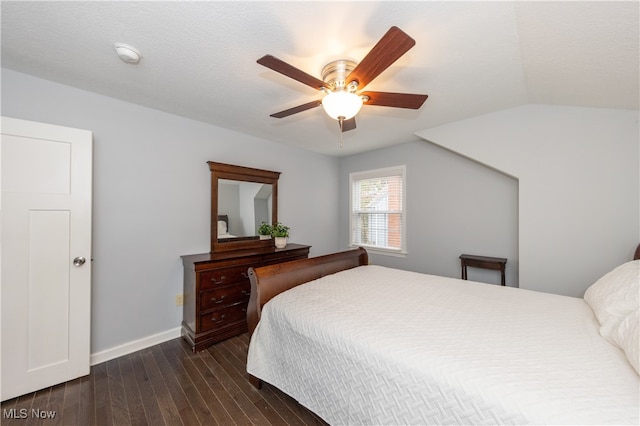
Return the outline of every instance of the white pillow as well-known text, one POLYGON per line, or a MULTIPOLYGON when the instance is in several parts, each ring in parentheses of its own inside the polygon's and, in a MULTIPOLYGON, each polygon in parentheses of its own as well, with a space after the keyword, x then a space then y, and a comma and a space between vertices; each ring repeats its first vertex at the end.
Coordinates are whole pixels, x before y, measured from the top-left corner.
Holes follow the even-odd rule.
POLYGON ((223 221, 219 220, 217 230, 218 228, 217 234, 219 235, 223 235, 227 233, 227 225, 225 221, 223 221))
POLYGON ((607 273, 588 288, 584 295, 584 299, 592 308, 601 326, 601 334, 605 337, 616 328, 620 321, 635 310, 639 309, 640 271, 640 260, 628 262, 607 273))
POLYGON ((640 376, 640 310, 636 310, 627 316, 619 325, 612 337, 624 351, 630 363, 640 376))
POLYGON ((609 341, 624 350, 634 368, 638 369, 638 331, 638 314, 640 310, 640 260, 634 260, 619 266, 602 277, 587 289, 584 295, 584 300, 591 306, 600 325, 600 334, 609 341))

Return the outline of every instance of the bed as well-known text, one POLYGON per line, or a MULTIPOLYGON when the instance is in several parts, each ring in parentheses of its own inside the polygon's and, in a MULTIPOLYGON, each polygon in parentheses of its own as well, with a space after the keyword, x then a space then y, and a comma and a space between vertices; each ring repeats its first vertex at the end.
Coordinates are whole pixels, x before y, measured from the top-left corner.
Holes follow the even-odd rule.
POLYGON ((608 273, 590 287, 581 299, 392 269, 369 264, 366 250, 360 249, 249 270, 252 291, 247 313, 251 338, 246 368, 256 387, 264 381, 284 391, 331 424, 639 424, 638 333, 638 283, 640 275, 640 260, 630 261, 608 273))
POLYGON ((233 238, 237 238, 235 235, 229 234, 228 229, 229 231, 229 219, 228 215, 218 215, 217 228, 217 239, 233 238))

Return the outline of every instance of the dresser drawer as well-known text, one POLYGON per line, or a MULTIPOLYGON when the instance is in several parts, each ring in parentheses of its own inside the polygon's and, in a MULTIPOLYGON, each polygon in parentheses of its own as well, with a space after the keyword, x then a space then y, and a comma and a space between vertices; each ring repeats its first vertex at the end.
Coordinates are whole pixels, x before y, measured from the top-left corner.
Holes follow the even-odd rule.
POLYGON ((200 317, 200 329, 202 332, 214 329, 222 328, 226 326, 237 322, 246 321, 246 314, 247 302, 242 302, 222 309, 213 311, 209 313, 201 314, 200 317))
POLYGON ((309 246, 290 243, 283 249, 277 249, 273 246, 188 255, 182 256, 184 271, 183 291, 184 295, 182 328, 181 333, 184 339, 190 344, 193 351, 199 351, 213 344, 246 332, 247 328, 246 314, 250 290, 250 284, 248 276, 248 268, 268 265, 298 259, 308 258, 309 246))
POLYGON ((200 291, 204 290, 216 288, 223 286, 227 286, 231 284, 243 281, 248 281, 248 264, 247 266, 243 266, 210 270, 200 272, 199 277, 200 291))
POLYGON ((200 292, 200 312, 204 312, 208 310, 218 308, 239 302, 247 302, 250 294, 250 284, 248 282, 237 285, 217 288, 200 292))

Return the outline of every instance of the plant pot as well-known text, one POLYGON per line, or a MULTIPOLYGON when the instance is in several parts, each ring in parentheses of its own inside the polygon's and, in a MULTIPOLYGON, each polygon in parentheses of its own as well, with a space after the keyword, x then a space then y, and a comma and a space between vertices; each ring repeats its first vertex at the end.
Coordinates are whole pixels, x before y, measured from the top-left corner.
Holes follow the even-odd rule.
POLYGON ((287 238, 285 237, 275 237, 275 244, 276 248, 282 248, 286 247, 287 243, 287 238))
POLYGON ((271 236, 269 235, 259 235, 259 239, 262 240, 266 240, 271 239, 271 236))

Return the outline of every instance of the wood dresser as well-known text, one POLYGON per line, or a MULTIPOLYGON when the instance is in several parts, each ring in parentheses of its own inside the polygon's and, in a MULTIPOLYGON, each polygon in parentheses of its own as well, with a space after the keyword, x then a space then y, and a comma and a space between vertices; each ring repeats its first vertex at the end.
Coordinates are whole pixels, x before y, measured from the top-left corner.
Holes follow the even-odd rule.
POLYGON ((201 350, 216 342, 247 332, 247 306, 250 294, 250 284, 247 272, 248 268, 280 263, 288 261, 308 258, 310 245, 289 244, 284 248, 267 247, 181 256, 184 268, 184 295, 182 335, 190 344, 194 352, 201 350))

